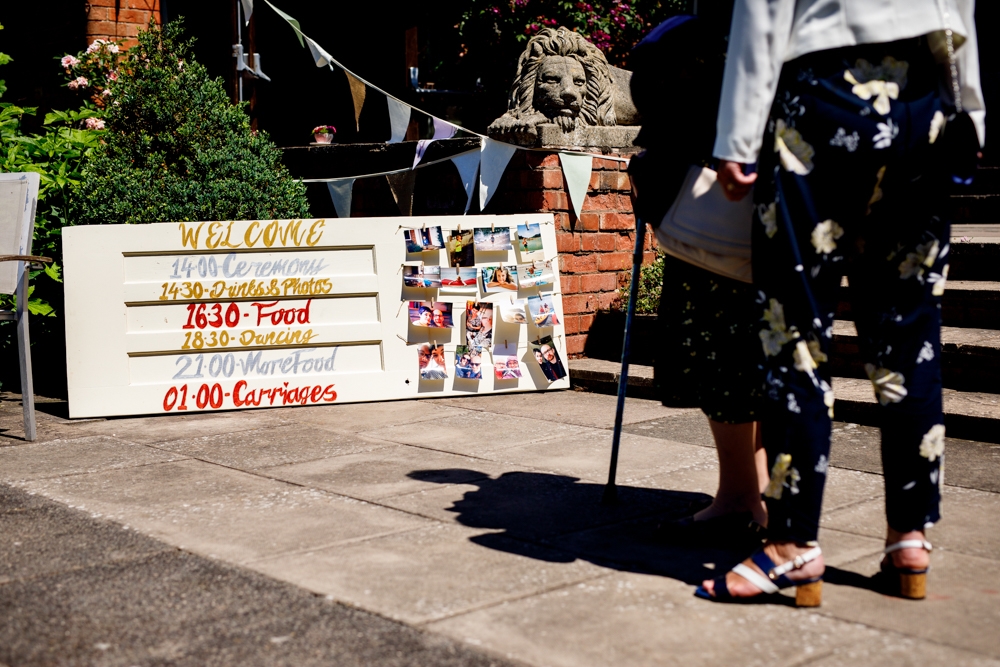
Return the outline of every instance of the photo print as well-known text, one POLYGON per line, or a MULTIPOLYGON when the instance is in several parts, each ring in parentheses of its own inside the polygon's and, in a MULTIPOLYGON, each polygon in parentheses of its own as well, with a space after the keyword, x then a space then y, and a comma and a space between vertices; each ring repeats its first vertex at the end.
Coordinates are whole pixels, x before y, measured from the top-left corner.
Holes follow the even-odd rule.
POLYGON ((431 250, 440 249, 445 247, 442 231, 440 226, 435 226, 431 227, 427 227, 421 230, 422 239, 424 250, 431 250))
POLYGON ((466 333, 466 343, 471 347, 491 348, 492 344, 493 328, 493 312, 494 304, 487 302, 480 302, 468 301, 466 307, 465 325, 466 333))
POLYGON ((500 310, 500 316, 503 321, 512 324, 527 324, 527 318, 525 313, 526 303, 525 299, 511 299, 511 301, 496 304, 500 310))
POLYGON ((555 311, 554 300, 550 294, 543 296, 535 296, 527 298, 528 309, 534 324, 537 328, 551 327, 560 323, 555 311))
POLYGON ((482 380, 482 372, 481 368, 483 351, 481 347, 473 347, 462 345, 456 347, 455 362, 455 375, 456 379, 482 380))
POLYGON ((508 228, 476 228, 474 231, 474 246, 476 251, 485 252, 506 251, 512 249, 511 236, 511 230, 508 228))
POLYGON ((543 374, 550 383, 564 378, 567 374, 564 366, 558 355, 555 345, 551 336, 547 336, 531 344, 531 350, 535 359, 539 364, 543 374))
POLYGON ((404 235, 407 253, 419 253, 424 250, 423 237, 420 229, 404 229, 404 235))
POLYGON ((517 226, 517 248, 521 259, 531 261, 544 259, 543 245, 541 235, 541 229, 539 223, 528 223, 517 226))
POLYGON ((441 267, 437 266, 403 266, 403 279, 405 287, 418 288, 436 288, 441 286, 441 267))
POLYGON ((487 266, 482 268, 482 275, 484 290, 487 293, 516 292, 518 288, 516 278, 516 267, 512 265, 500 265, 498 266, 487 266))
POLYGON ((444 291, 463 293, 475 293, 477 289, 477 271, 475 267, 467 268, 462 267, 450 268, 441 268, 440 281, 441 286, 444 291))
POLYGON ((515 380, 521 377, 521 367, 518 352, 517 343, 504 342, 495 346, 492 355, 495 380, 515 380))
POLYGON ((552 259, 548 260, 541 260, 525 264, 518 264, 517 269, 519 286, 523 288, 534 286, 543 287, 552 285, 554 280, 554 276, 552 264, 552 259))
POLYGON ((452 309, 452 304, 445 302, 426 302, 410 301, 409 306, 409 318, 413 326, 433 328, 453 328, 452 309))
POLYGON ((425 343, 418 347, 418 363, 421 379, 428 380, 439 380, 446 379, 448 376, 445 360, 445 353, 443 345, 439 344, 425 343))
POLYGON ((475 264, 475 247, 473 243, 473 232, 471 231, 458 231, 450 235, 448 241, 447 246, 449 258, 449 263, 451 267, 473 267, 475 264))

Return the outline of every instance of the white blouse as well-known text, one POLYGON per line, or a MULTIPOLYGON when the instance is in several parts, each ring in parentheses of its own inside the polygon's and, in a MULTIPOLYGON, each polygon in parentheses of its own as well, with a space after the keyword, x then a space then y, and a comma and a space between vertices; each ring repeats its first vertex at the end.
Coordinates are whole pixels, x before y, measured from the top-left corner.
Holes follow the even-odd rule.
MULTIPOLYGON (((928 34, 945 28, 938 0, 736 0, 717 122, 717 135, 713 156, 746 164, 756 162, 783 63, 812 52, 861 44, 890 42, 928 34)), ((963 106, 975 122, 981 143, 985 138, 985 112, 979 74, 978 50, 974 20, 975 0, 940 0, 946 7, 950 29, 967 39, 956 51, 963 106)))

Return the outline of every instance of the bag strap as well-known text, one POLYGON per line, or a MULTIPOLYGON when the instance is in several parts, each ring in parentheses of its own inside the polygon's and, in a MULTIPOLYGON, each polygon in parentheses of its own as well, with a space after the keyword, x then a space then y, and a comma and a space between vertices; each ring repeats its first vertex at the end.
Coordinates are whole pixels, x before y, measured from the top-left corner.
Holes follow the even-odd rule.
POLYGON ((955 53, 953 32, 950 26, 949 13, 945 5, 944 0, 937 0, 938 9, 941 15, 945 36, 949 68, 949 75, 954 101, 955 108, 957 113, 962 113, 963 109, 961 99, 961 93, 958 72, 957 59, 955 53))

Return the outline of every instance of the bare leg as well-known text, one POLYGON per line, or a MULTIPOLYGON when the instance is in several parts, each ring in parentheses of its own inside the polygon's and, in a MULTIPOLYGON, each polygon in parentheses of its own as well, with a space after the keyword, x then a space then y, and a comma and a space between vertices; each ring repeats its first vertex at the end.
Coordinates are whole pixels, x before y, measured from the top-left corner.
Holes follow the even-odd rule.
POLYGON ((751 512, 755 521, 766 526, 767 522, 766 508, 761 498, 761 492, 769 480, 766 467, 766 454, 759 444, 757 423, 728 424, 709 420, 716 444, 720 465, 720 478, 718 491, 711 506, 695 514, 695 521, 705 520, 718 516, 740 512, 751 512))

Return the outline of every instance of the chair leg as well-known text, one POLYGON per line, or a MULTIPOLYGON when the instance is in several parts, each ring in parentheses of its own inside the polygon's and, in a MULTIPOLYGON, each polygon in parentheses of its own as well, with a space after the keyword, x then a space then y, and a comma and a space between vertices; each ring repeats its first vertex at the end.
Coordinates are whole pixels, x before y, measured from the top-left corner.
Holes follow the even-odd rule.
POLYGON ((20 371, 25 438, 29 441, 35 441, 37 437, 34 404, 30 340, 28 328, 28 312, 26 308, 27 296, 27 280, 28 272, 26 266, 18 287, 17 320, 17 326, 20 366, 20 371))

